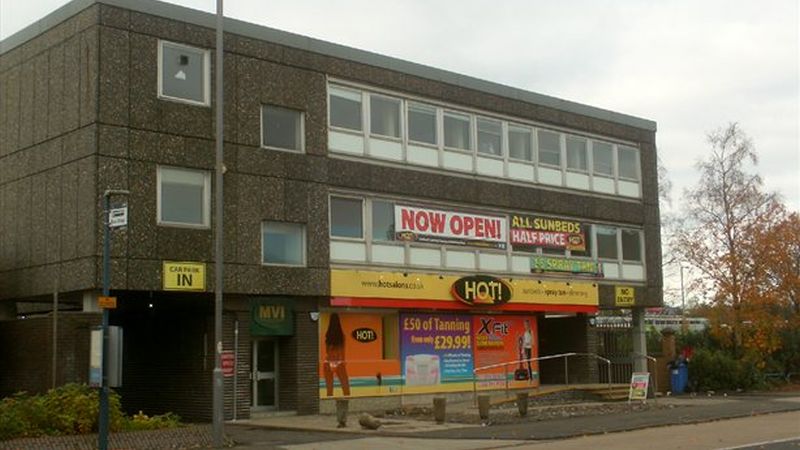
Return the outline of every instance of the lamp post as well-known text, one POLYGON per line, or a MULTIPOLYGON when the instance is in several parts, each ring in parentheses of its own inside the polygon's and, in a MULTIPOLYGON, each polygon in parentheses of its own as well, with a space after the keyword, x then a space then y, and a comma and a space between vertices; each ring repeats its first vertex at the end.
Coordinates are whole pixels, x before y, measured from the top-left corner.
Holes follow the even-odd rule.
MULTIPOLYGON (((108 446, 109 418, 109 396, 108 373, 105 366, 109 350, 109 312, 108 308, 102 307, 102 346, 100 362, 101 382, 99 397, 98 438, 98 446, 100 450, 107 450, 108 446)), ((102 291, 103 297, 108 297, 110 293, 110 199, 111 195, 129 195, 129 190, 106 190, 103 195, 104 242, 103 246, 102 291)))
POLYGON ((682 308, 681 313, 682 318, 681 325, 682 333, 687 333, 687 326, 685 308, 685 299, 684 276, 684 268, 683 264, 680 264, 680 269, 681 291, 682 308))
POLYGON ((221 448, 223 443, 223 377, 221 368, 222 338, 223 267, 223 173, 224 169, 223 160, 223 0, 216 0, 216 44, 215 61, 216 79, 215 83, 216 103, 216 162, 215 185, 215 297, 214 320, 214 339, 215 361, 212 377, 212 432, 213 444, 215 448, 221 448))

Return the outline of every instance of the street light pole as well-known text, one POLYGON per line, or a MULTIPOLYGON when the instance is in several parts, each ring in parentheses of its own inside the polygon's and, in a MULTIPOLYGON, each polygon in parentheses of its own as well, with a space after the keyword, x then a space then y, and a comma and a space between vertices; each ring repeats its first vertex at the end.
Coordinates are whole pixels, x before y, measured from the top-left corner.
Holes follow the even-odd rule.
MULTIPOLYGON (((109 350, 109 309, 104 307, 102 311, 102 346, 100 362, 101 380, 101 386, 99 396, 98 439, 98 446, 100 450, 107 450, 108 446, 109 420, 109 396, 108 373, 105 366, 109 350)), ((103 209, 104 231, 102 282, 102 295, 107 298, 110 293, 110 223, 109 219, 110 199, 111 195, 129 195, 129 190, 106 190, 103 195, 103 209)))
POLYGON ((685 300, 684 277, 684 267, 681 263, 680 268, 681 292, 682 308, 681 313, 682 319, 681 324, 682 322, 682 332, 685 333, 687 332, 687 326, 685 308, 685 300))
POLYGON ((215 185, 215 298, 214 321, 214 336, 215 362, 212 378, 212 431, 214 448, 221 448, 223 444, 223 379, 221 367, 222 339, 223 266, 223 172, 224 168, 223 159, 223 0, 216 0, 216 44, 215 61, 216 79, 215 83, 216 103, 216 162, 215 185))

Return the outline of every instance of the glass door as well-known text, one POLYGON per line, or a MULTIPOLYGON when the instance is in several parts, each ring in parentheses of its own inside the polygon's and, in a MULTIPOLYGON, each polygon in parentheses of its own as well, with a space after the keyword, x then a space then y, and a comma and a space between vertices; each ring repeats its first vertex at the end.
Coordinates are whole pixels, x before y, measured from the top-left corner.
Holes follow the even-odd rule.
POLYGON ((253 372, 252 379, 253 403, 252 401, 253 408, 266 410, 271 409, 276 409, 278 404, 278 348, 277 341, 273 339, 262 339, 253 342, 253 372))

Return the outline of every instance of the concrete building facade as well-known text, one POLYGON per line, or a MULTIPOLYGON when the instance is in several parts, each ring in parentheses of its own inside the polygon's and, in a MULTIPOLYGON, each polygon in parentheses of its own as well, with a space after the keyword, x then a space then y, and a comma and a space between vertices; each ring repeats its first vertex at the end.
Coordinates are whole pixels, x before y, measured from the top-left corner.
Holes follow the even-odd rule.
MULTIPOLYGON (((473 375, 486 390, 511 380, 521 386, 561 381, 563 364, 535 360, 536 356, 567 352, 594 353, 596 345, 588 318, 601 309, 631 308, 640 323, 644 308, 663 304, 654 122, 233 20, 225 20, 224 103, 224 352, 232 375, 225 378, 226 419, 270 409, 314 413, 340 395, 385 401, 415 394, 471 391, 473 375)), ((214 359, 213 292, 214 57, 213 15, 153 1, 75 0, 0 44, 0 392, 40 391, 68 381, 88 381, 89 331, 99 324, 104 191, 121 188, 131 193, 112 200, 128 204, 128 226, 112 231, 112 294, 119 299, 110 321, 124 330, 122 405, 131 411, 175 412, 190 419, 209 420, 214 359)), ((597 362, 587 357, 573 367, 569 381, 598 381, 597 362)))

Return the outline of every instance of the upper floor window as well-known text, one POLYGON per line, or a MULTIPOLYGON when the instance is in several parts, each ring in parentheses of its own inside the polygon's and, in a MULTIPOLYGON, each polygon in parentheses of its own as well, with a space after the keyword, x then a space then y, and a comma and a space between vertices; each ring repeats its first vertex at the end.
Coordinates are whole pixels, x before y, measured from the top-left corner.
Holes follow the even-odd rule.
POLYGON ((617 244, 617 230, 616 228, 601 226, 595 226, 597 249, 598 257, 602 259, 617 259, 618 255, 617 244))
POLYGON ((587 143, 586 139, 579 138, 568 136, 566 140, 567 160, 567 169, 575 171, 587 171, 588 166, 587 155, 587 143))
POLYGON ((445 147, 467 150, 471 149, 470 128, 470 116, 452 112, 445 112, 444 117, 444 143, 445 147))
POLYGON ((635 180, 639 180, 638 171, 638 151, 634 148, 619 146, 618 149, 618 165, 619 177, 635 180))
POLYGON ((372 210, 371 221, 372 229, 372 237, 373 241, 391 241, 395 239, 395 226, 394 203, 380 200, 373 200, 371 203, 372 210))
POLYGON ((539 130, 538 133, 539 155, 539 163, 555 166, 560 166, 561 164, 560 135, 559 134, 544 130, 539 130))
POLYGON ((157 198, 158 224, 197 227, 209 227, 210 193, 210 175, 208 171, 188 169, 173 167, 159 166, 157 170, 157 198))
POLYGON ((597 141, 593 141, 593 162, 594 174, 604 176, 613 177, 614 173, 613 150, 613 146, 608 143, 597 141))
POLYGON ((522 127, 514 125, 509 125, 508 139, 509 143, 509 156, 512 158, 527 161, 533 161, 532 142, 532 133, 530 128, 522 127))
POLYGON ((636 230, 632 230, 622 229, 621 232, 622 254, 622 259, 625 261, 633 261, 640 262, 642 259, 641 245, 640 232, 636 230))
POLYGON ((363 239, 364 235, 363 218, 363 200, 359 198, 339 197, 330 197, 330 228, 331 236, 336 237, 363 239))
POLYGON ((210 104, 210 54, 208 50, 165 41, 159 41, 158 48, 158 96, 162 98, 206 106, 210 104))
POLYGON ((331 126, 339 127, 358 131, 362 131, 362 97, 360 92, 353 91, 330 86, 330 100, 329 104, 330 112, 330 122, 331 126))
POLYGON ((401 103, 399 99, 375 95, 370 95, 370 128, 371 134, 399 138, 400 136, 400 109, 401 103))
POLYGON ((501 122, 482 118, 477 118, 478 153, 500 156, 502 155, 502 127, 501 122))
POLYGON ((437 145, 437 123, 436 108, 431 106, 417 103, 409 103, 408 108, 408 137, 410 141, 434 145, 437 145))
POLYGON ((262 108, 262 146, 295 151, 303 151, 303 114, 299 111, 265 104, 262 108))
POLYGON ((305 243, 305 227, 300 224, 267 221, 262 224, 262 262, 265 264, 303 266, 305 265, 306 246, 305 243))

